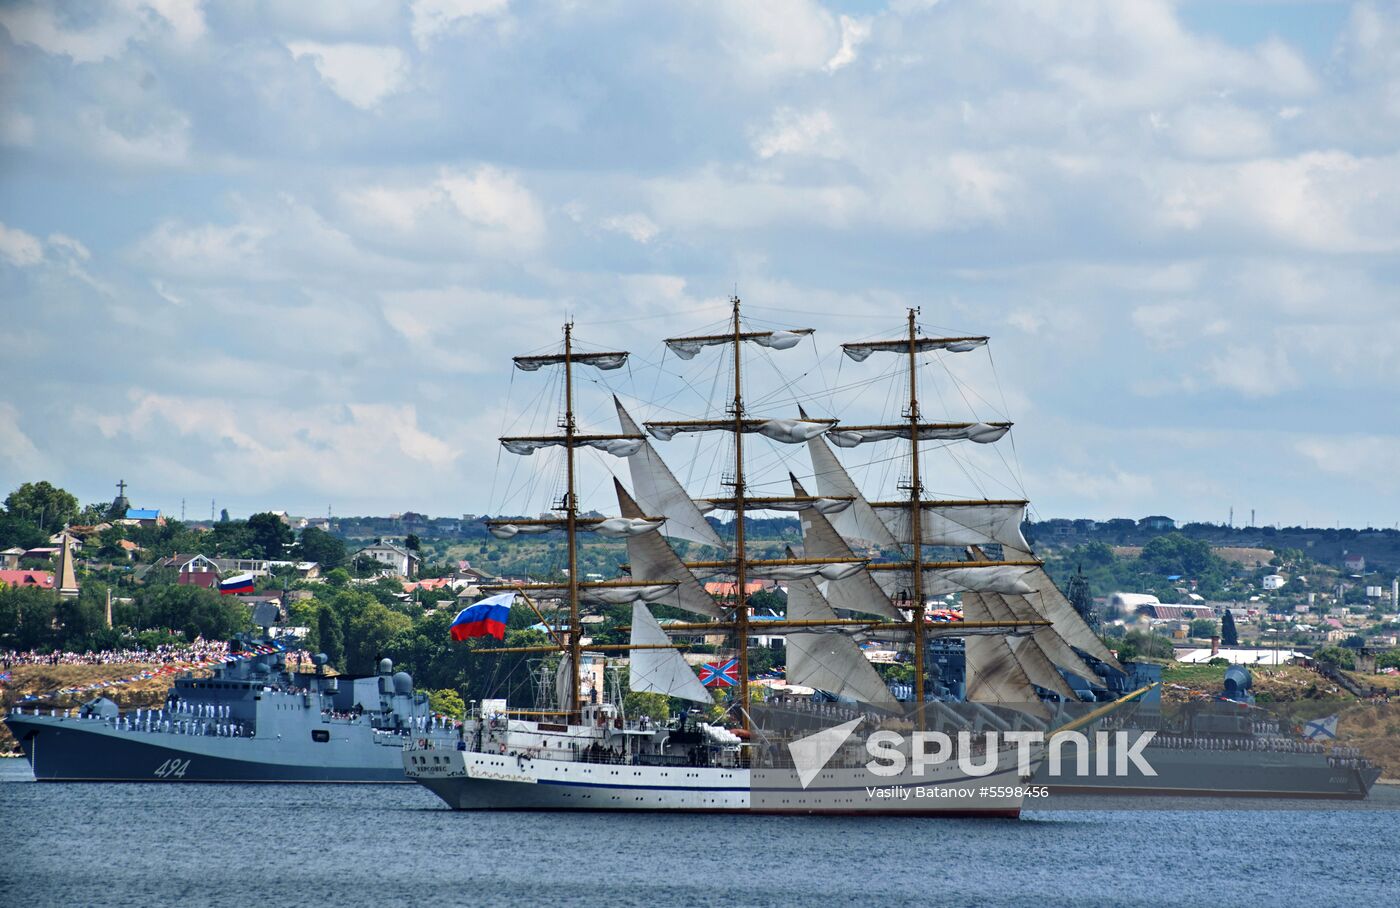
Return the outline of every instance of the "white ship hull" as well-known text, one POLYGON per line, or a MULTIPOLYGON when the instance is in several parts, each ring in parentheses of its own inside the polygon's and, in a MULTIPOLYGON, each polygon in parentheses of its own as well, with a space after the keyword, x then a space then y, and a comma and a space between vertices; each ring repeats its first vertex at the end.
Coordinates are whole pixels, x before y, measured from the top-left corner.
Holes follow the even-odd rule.
POLYGON ((727 767, 653 766, 565 761, 473 752, 406 749, 405 768, 408 776, 429 789, 456 810, 595 810, 789 814, 857 814, 1019 817, 1028 784, 1013 767, 984 776, 969 776, 955 763, 929 768, 920 778, 905 774, 871 783, 871 774, 863 768, 827 768, 804 789, 791 770, 727 767))

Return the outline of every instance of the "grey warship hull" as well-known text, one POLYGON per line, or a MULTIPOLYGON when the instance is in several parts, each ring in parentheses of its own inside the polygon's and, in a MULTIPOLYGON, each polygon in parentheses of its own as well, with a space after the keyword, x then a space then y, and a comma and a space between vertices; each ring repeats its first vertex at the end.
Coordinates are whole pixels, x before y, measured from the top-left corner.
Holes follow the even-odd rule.
POLYGON ((386 736, 392 740, 366 740, 354 733, 322 742, 312 741, 307 733, 305 744, 282 737, 252 738, 207 737, 163 732, 137 732, 115 728, 99 720, 12 714, 5 721, 20 744, 37 781, 186 782, 408 783, 401 762, 402 737, 386 736))
POLYGON ((4 718, 39 781, 407 783, 400 752, 408 741, 451 743, 455 738, 449 724, 433 716, 425 694, 413 690, 411 677, 383 659, 377 676, 343 677, 325 674, 320 654, 316 672, 289 671, 284 650, 272 643, 254 643, 203 678, 190 673, 176 679, 162 708, 121 711, 113 701, 101 697, 87 703, 73 716, 68 710, 14 709, 4 718))
MULTIPOLYGON (((1077 768, 1068 760, 1058 775, 1053 775, 1048 761, 1041 766, 1031 784, 1048 786, 1052 794, 1105 794, 1356 800, 1365 799, 1382 771, 1376 767, 1335 761, 1320 753, 1277 752, 1242 750, 1175 749, 1148 747, 1143 755, 1157 775, 1149 776, 1132 767, 1124 775, 1075 772, 1077 768)), ((1111 755, 1108 765, 1116 766, 1117 754, 1111 755)))

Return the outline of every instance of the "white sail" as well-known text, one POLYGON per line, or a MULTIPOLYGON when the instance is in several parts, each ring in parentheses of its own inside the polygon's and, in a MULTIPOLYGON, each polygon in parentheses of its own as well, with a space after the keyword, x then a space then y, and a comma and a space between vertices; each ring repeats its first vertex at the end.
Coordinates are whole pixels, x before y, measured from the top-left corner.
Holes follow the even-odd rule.
MULTIPOLYGON (((862 566, 859 570, 851 572, 849 576, 831 579, 824 590, 827 600, 833 607, 878 615, 897 620, 903 618, 888 597, 872 577, 870 572, 862 566)), ((827 517, 816 511, 803 511, 799 516, 805 554, 809 557, 824 558, 855 558, 854 553, 840 535, 827 517)), ((789 476, 796 496, 804 496, 808 493, 795 476, 789 476)))
MULTIPOLYGON (((983 336, 973 337, 941 338, 918 338, 912 343, 916 352, 926 352, 934 350, 943 350, 956 353, 967 352, 986 345, 988 338, 983 336)), ((875 352, 888 352, 907 355, 910 348, 910 342, 906 340, 896 340, 865 343, 852 343, 842 344, 843 351, 851 359, 857 362, 862 362, 875 352)))
MULTIPOLYGON (((643 515, 661 517, 666 521, 661 531, 664 535, 721 548, 726 546, 649 442, 643 441, 641 448, 627 460, 633 486, 643 515)), ((614 397, 615 404, 623 435, 638 435, 641 431, 618 399, 614 397)))
POLYGON ((790 565, 752 564, 747 568, 747 573, 754 578, 784 581, 813 578, 819 578, 830 581, 839 581, 854 576, 864 569, 864 562, 833 562, 818 564, 794 564, 790 565))
MULTIPOLYGON (((937 424, 920 426, 918 433, 919 440, 966 440, 981 444, 993 443, 1003 437, 1011 429, 1009 424, 975 422, 964 424, 937 424)), ((840 447, 850 448, 869 443, 899 438, 910 439, 911 427, 891 427, 857 429, 831 429, 825 436, 840 447)))
MULTIPOLYGON (((1077 700, 1072 690, 1031 634, 1009 638, 1011 651, 1030 681, 1037 686, 1056 693, 1069 700, 1077 700)), ((996 621, 1005 622, 1025 619, 1019 615, 1001 597, 990 595, 968 594, 963 597, 964 620, 969 621, 996 621)))
MULTIPOLYGON (((1056 666, 1077 675, 1094 684, 1101 684, 1101 680, 1064 639, 1054 625, 1036 627, 1031 635, 1045 654, 1056 666)), ((1014 620, 1048 620, 1027 596, 1008 596, 996 594, 976 594, 987 600, 994 600, 1009 612, 1014 620)), ((965 604, 972 594, 965 594, 963 598, 965 604)))
POLYGON ((1051 718, 1051 711, 1037 696, 1031 681, 1013 652, 1006 636, 988 636, 964 637, 965 657, 966 701, 1009 706, 1044 719, 1051 718))
POLYGON ((858 544, 892 549, 898 544, 886 525, 879 518, 861 492, 824 440, 819 437, 807 442, 819 495, 837 498, 851 498, 851 506, 831 516, 831 523, 841 536, 858 544))
POLYGON ((561 710, 572 711, 575 703, 575 699, 572 692, 572 672, 571 668, 572 662, 570 654, 564 653, 555 672, 555 694, 558 706, 561 710))
MULTIPOLYGON (((696 614, 712 617, 721 617, 722 611, 676 554, 669 544, 657 534, 647 534, 626 538, 631 576, 641 581, 666 581, 673 584, 668 595, 652 600, 677 607, 696 614)), ((627 492, 620 482, 614 479, 615 489, 623 517, 641 517, 642 513, 640 506, 627 492)))
MULTIPOLYGON (((859 701, 894 708, 897 704, 883 681, 852 638, 837 628, 811 632, 789 631, 786 636, 787 659, 786 676, 788 683, 810 687, 837 695, 851 697, 859 701)), ((829 621, 836 619, 836 614, 811 580, 797 580, 788 587, 787 620, 829 621)))
MULTIPOLYGON (((1026 501, 970 501, 964 502, 923 502, 920 514, 921 537, 924 545, 941 546, 960 546, 993 543, 1001 544, 1010 557, 1029 555, 1030 548, 1021 531, 1025 515, 1026 501)), ((875 512, 902 545, 913 544, 909 504, 895 502, 872 505, 875 512)))
MULTIPOLYGON (((628 458, 640 451, 646 443, 643 438, 576 438, 571 446, 576 448, 583 447, 592 447, 617 457, 628 458)), ((563 436, 555 438, 501 438, 501 444, 506 450, 517 455, 530 456, 537 450, 555 446, 563 447, 568 444, 563 436)))
POLYGON ((1053 626, 1066 642, 1118 671, 1123 671, 1122 667, 1100 638, 1096 635, 1041 567, 1032 568, 1027 578, 1034 591, 1028 597, 1030 601, 1044 617, 1052 622, 1053 626))
POLYGON ((676 649, 666 648, 671 642, 648 608, 639 602, 633 605, 631 636, 632 646, 655 647, 630 650, 629 686, 631 690, 663 694, 706 704, 714 701, 695 673, 676 649))
MULTIPOLYGON (((813 333, 813 329, 807 328, 759 332, 746 332, 741 335, 742 340, 753 342, 765 347, 780 350, 790 349, 800 343, 803 338, 813 333)), ((733 343, 733 335, 716 335, 703 337, 668 339, 665 343, 674 354, 683 360, 692 360, 704 347, 728 345, 733 343)))

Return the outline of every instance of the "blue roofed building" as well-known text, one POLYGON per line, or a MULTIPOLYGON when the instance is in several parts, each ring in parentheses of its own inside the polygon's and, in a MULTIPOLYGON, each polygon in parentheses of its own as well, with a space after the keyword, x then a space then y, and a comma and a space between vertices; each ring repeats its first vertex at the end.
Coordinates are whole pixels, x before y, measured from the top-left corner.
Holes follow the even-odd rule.
POLYGON ((124 519, 120 522, 128 525, 147 526, 156 526, 163 525, 165 521, 161 516, 159 509, 146 509, 128 508, 124 519))

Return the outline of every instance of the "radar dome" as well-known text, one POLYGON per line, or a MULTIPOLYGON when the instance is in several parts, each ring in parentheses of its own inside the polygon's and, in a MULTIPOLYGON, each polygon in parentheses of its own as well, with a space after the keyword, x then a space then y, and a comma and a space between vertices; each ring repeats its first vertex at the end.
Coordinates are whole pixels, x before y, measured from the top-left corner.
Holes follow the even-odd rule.
POLYGON ((314 665, 321 666, 328 664, 328 656, 324 653, 316 653, 312 659, 314 665))
POLYGON ((393 664, 392 660, 388 658, 383 658, 379 664, 379 673, 386 675, 391 674, 393 670, 393 664))
POLYGON ((396 694, 407 695, 412 693, 413 683, 411 675, 403 671, 393 674, 393 686, 396 694))

